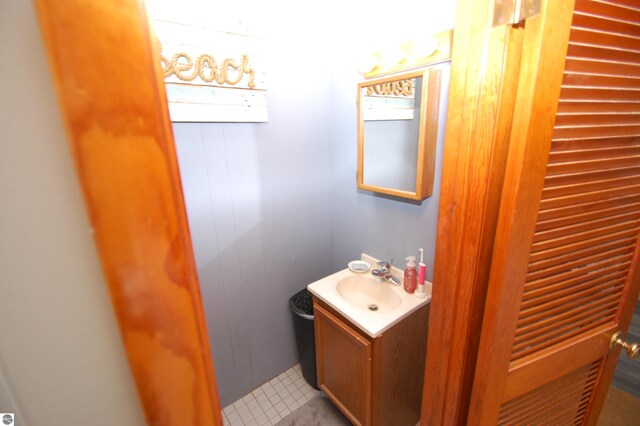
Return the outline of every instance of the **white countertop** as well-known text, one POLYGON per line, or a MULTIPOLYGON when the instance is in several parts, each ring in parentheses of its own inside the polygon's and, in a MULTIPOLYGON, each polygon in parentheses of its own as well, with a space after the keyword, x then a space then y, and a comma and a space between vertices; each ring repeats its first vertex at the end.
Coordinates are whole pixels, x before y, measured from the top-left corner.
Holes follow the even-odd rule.
MULTIPOLYGON (((363 307, 359 308, 346 301, 337 291, 337 285, 341 280, 350 276, 357 276, 365 274, 371 275, 371 270, 363 273, 355 273, 347 268, 308 285, 307 287, 310 292, 326 303, 344 316, 369 336, 375 338, 420 307, 430 302, 432 284, 425 281, 426 299, 421 299, 404 291, 403 285, 395 286, 376 277, 372 284, 387 286, 399 296, 401 301, 399 306, 391 310, 381 311, 371 311, 363 307)), ((377 260, 364 254, 361 259, 368 262, 375 270, 377 260)), ((402 284, 402 276, 398 276, 400 270, 393 268, 394 275, 398 277, 402 284)))

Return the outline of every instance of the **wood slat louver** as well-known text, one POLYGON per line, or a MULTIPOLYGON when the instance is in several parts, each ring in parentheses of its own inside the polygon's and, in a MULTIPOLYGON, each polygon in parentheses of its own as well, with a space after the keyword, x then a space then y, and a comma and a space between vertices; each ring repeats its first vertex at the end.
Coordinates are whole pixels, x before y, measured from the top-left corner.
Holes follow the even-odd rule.
POLYGON ((522 61, 505 175, 477 362, 468 419, 470 424, 582 425, 596 423, 620 351, 608 347, 612 334, 626 331, 640 290, 640 0, 543 0, 540 14, 527 18, 523 28, 522 61))
POLYGON ((629 270, 640 225, 640 28, 640 12, 612 2, 577 1, 575 10, 557 116, 528 271, 511 359, 516 360, 611 321, 617 312, 624 281, 629 270))
POLYGON ((584 419, 589 401, 589 396, 596 382, 600 363, 596 362, 565 375, 546 385, 506 403, 502 407, 498 424, 502 426, 513 425, 542 425, 579 424, 584 419))

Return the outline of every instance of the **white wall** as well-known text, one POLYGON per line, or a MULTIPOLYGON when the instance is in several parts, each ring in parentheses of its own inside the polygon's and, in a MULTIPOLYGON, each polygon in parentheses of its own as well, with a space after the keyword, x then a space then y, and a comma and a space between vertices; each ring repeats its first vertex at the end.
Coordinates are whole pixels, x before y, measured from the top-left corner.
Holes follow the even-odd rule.
POLYGON ((0 412, 16 411, 18 425, 144 425, 144 419, 125 355, 107 289, 104 282, 65 137, 32 2, 27 0, 12 0, 0 2, 0 63, 3 71, 0 86, 0 264, 0 412))

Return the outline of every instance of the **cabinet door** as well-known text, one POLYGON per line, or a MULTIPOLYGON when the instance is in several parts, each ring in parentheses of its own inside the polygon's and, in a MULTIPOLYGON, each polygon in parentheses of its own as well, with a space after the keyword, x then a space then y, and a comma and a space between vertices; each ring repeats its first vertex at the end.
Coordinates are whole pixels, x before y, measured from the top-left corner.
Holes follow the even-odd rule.
POLYGON ((314 306, 315 318, 315 330, 317 361, 317 373, 319 386, 345 415, 356 425, 370 425, 371 397, 371 342, 357 331, 324 308, 315 302, 314 306))

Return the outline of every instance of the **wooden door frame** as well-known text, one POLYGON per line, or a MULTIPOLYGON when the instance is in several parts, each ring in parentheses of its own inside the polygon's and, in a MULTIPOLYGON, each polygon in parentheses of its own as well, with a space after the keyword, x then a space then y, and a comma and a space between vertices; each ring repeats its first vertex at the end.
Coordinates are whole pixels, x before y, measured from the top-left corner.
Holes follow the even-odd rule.
MULTIPOLYGON (((73 157, 124 343, 147 420, 153 424, 185 423, 184 413, 212 413, 196 420, 201 424, 222 425, 221 414, 171 128, 157 50, 149 38, 148 23, 141 0, 119 0, 115 2, 58 1, 36 0, 42 31, 51 64, 73 157), (145 181, 144 191, 135 182, 145 181), (132 273, 145 271, 144 278, 132 273)), ((443 172, 430 331, 423 400, 423 425, 465 424, 484 305, 509 139, 522 40, 521 28, 510 26, 493 28, 493 0, 458 0, 449 107, 457 112, 448 116, 443 172)))
POLYGON ((131 370, 148 424, 159 425, 183 424, 222 425, 222 418, 183 196, 158 50, 154 46, 143 2, 139 0, 88 1, 84 0, 36 0, 37 11, 71 151, 106 281, 108 286, 131 370))
POLYGON ((447 123, 434 272, 434 279, 422 409, 422 425, 466 425, 482 323, 499 209, 510 139, 524 32, 523 26, 505 25, 493 27, 494 0, 458 0, 453 45, 449 105, 447 123))
POLYGON ((527 30, 525 36, 513 123, 508 161, 504 182, 510 191, 503 191, 496 235, 502 236, 495 241, 483 327, 478 334, 482 336, 476 362, 488 367, 478 371, 474 380, 470 411, 474 415, 471 424, 485 424, 497 421, 501 403, 496 402, 503 396, 505 375, 491 368, 506 368, 511 351, 513 336, 509 333, 511 324, 497 319, 507 311, 516 316, 520 307, 519 294, 505 284, 524 281, 527 271, 529 255, 544 180, 555 121, 573 12, 574 1, 544 2, 543 12, 527 20, 527 30), (499 343, 488 348, 485 342, 486 338, 493 335, 502 336, 499 343), (496 359, 504 360, 501 365, 496 359))

